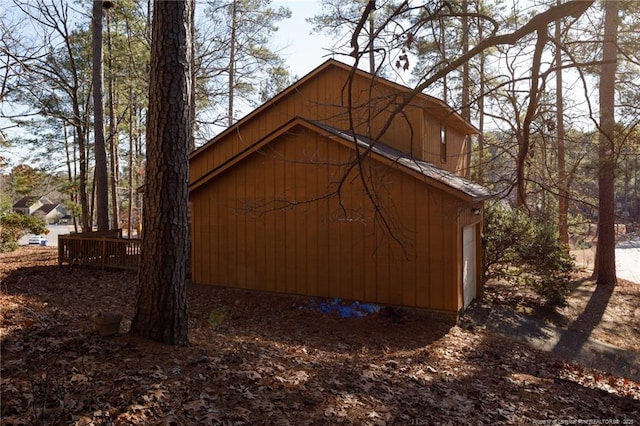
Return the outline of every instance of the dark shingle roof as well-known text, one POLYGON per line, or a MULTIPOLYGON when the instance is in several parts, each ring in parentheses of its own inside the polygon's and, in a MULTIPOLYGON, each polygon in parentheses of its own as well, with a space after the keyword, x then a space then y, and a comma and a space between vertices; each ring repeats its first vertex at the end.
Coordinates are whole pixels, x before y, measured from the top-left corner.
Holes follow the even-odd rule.
MULTIPOLYGON (((356 135, 356 140, 359 146, 365 149, 369 149, 373 152, 414 171, 428 178, 432 179, 459 191, 473 198, 487 198, 492 195, 491 191, 485 187, 425 161, 415 159, 409 155, 382 143, 374 141, 362 135, 356 135)), ((347 141, 353 143, 354 139, 352 134, 318 122, 310 121, 313 124, 347 141)))
POLYGON ((59 205, 57 204, 45 204, 39 208, 38 211, 42 211, 46 214, 47 214, 53 210, 59 205))
POLYGON ((16 202, 13 206, 13 208, 27 208, 34 204, 34 202, 40 198, 39 196, 25 196, 16 202))

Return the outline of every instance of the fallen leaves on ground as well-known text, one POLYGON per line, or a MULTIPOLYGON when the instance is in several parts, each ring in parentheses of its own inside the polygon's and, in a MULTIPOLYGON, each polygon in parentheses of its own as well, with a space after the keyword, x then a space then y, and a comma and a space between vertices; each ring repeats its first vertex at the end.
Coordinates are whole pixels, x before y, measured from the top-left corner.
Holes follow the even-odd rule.
POLYGON ((400 321, 378 315, 348 320, 314 311, 308 298, 193 285, 189 286, 190 324, 190 348, 169 347, 126 334, 133 314, 135 293, 135 273, 57 266, 55 248, 34 247, 0 255, 0 332, 2 351, 2 425, 51 424, 99 425, 126 424, 159 424, 163 425, 220 424, 239 425, 260 424, 293 425, 342 423, 364 425, 407 424, 519 424, 539 420, 567 420, 614 419, 618 422, 640 420, 640 384, 566 362, 508 340, 437 323, 416 312, 407 312, 400 321), (101 311, 118 311, 124 314, 123 334, 103 338, 94 332, 91 316, 101 311))
POLYGON ((616 287, 603 291, 598 291, 598 287, 591 278, 589 272, 576 272, 570 294, 567 297, 566 306, 554 309, 546 306, 544 301, 532 291, 531 287, 526 285, 494 281, 489 282, 485 291, 485 298, 494 304, 503 305, 531 315, 560 327, 569 328, 576 331, 587 333, 590 338, 627 350, 638 351, 640 347, 640 285, 619 278, 616 287))

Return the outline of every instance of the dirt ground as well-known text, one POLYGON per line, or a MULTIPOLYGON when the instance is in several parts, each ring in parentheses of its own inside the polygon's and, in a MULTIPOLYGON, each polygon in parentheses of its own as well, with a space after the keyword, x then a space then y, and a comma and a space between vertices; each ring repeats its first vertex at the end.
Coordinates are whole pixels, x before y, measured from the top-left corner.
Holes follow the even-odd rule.
POLYGON ((624 349, 635 351, 640 350, 640 285, 619 278, 616 288, 600 288, 589 278, 590 272, 577 272, 574 277, 574 284, 568 297, 566 306, 560 308, 550 309, 530 289, 512 284, 492 282, 487 285, 485 298, 493 304, 508 306, 520 312, 525 313, 559 327, 581 332, 586 334, 591 338, 624 349))
MULTIPOLYGON (((88 425, 139 424, 184 425, 201 424, 250 425, 361 424, 552 424, 537 421, 607 421, 611 424, 640 424, 640 383, 568 362, 478 330, 470 331, 428 320, 417 312, 385 311, 362 318, 345 319, 318 311, 318 300, 196 285, 189 285, 190 347, 178 348, 150 342, 128 334, 135 298, 135 273, 57 266, 55 248, 25 247, 16 252, 0 254, 1 425, 62 424, 88 425), (120 311, 124 316, 120 335, 102 338, 95 332, 91 317, 100 311, 120 311)), ((587 318, 593 285, 584 280, 573 294, 568 307, 558 311, 546 311, 536 301, 496 285, 488 289, 487 298, 495 303, 515 303, 518 308, 567 326, 586 326, 585 331, 612 344, 637 350, 640 346, 638 288, 623 283, 601 298, 608 300, 599 317, 587 318)))

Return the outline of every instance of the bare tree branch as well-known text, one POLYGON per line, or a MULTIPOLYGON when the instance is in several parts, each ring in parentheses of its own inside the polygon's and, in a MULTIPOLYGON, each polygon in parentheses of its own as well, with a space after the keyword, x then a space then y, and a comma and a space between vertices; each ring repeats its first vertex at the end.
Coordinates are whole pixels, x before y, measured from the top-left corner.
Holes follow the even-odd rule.
POLYGON ((503 45, 514 45, 525 36, 541 29, 546 29, 550 24, 559 19, 570 16, 576 18, 583 14, 594 2, 593 0, 574 0, 569 2, 549 8, 548 10, 531 18, 526 24, 519 29, 511 33, 506 34, 494 35, 480 41, 476 46, 449 63, 445 66, 424 80, 414 88, 411 92, 407 94, 404 101, 398 104, 381 130, 376 138, 377 139, 383 135, 389 128, 395 116, 409 104, 412 99, 434 83, 442 78, 479 54, 492 47, 503 45))

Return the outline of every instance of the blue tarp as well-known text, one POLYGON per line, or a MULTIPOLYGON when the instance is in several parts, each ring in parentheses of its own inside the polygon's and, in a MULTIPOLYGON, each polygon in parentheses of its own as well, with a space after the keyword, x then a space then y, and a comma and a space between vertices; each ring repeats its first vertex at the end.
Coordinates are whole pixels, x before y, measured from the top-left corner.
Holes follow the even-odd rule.
POLYGON ((380 306, 374 304, 355 302, 348 303, 343 303, 340 298, 335 298, 331 300, 318 302, 312 301, 310 304, 311 309, 316 310, 322 313, 331 314, 336 314, 343 318, 359 318, 367 316, 367 315, 380 312, 380 306))

